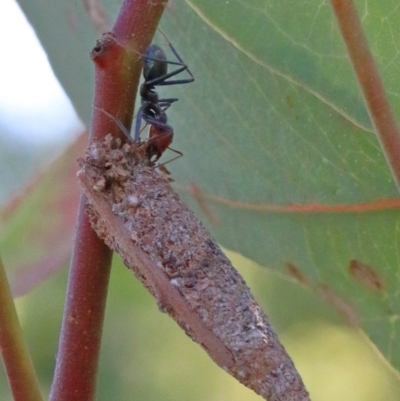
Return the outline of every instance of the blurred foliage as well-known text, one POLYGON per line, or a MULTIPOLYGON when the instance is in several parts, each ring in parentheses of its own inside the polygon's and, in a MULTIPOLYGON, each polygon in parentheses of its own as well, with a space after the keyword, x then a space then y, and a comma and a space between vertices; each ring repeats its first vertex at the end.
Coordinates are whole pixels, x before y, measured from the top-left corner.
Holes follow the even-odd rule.
POLYGON ((0 120, 0 206, 19 192, 21 188, 32 176, 32 172, 43 165, 43 159, 47 159, 46 155, 50 155, 54 154, 54 147, 36 146, 32 143, 28 146, 22 139, 19 139, 11 132, 3 126, 0 120))

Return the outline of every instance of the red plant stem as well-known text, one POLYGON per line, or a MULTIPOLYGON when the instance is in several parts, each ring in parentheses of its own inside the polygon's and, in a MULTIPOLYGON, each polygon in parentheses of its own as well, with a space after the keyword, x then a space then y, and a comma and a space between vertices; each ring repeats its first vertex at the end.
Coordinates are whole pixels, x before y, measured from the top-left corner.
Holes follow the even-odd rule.
MULTIPOLYGON (((75 240, 68 283, 66 305, 64 313, 58 354, 54 381, 51 389, 50 400, 94 400, 97 368, 100 348, 101 335, 109 277, 112 253, 109 248, 105 246, 93 232, 83 207, 81 206, 78 219, 79 226, 75 240)), ((81 205, 85 202, 81 197, 81 205)))
POLYGON ((26 344, 23 338, 11 292, 4 268, 0 259, 0 349, 14 401, 42 401, 39 384, 35 372, 26 344))
MULTIPOLYGON (((94 399, 98 363, 107 293, 111 264, 112 252, 96 234, 92 229, 84 210, 86 199, 81 195, 77 231, 71 263, 66 302, 63 319, 55 375, 50 394, 50 401, 90 401, 94 399)), ((149 45, 165 6, 165 0, 124 0, 120 13, 111 33, 105 34, 91 54, 95 65, 95 89, 91 128, 90 142, 101 139, 110 132, 124 139, 124 135, 113 120, 100 110, 103 110, 119 119, 129 131, 131 125, 135 96, 141 69, 140 56, 149 45)))
POLYGON ((398 126, 388 101, 383 84, 378 72, 374 59, 372 55, 358 15, 352 0, 331 0, 332 5, 354 69, 364 95, 368 110, 374 125, 383 150, 389 165, 400 190, 400 134, 398 126))

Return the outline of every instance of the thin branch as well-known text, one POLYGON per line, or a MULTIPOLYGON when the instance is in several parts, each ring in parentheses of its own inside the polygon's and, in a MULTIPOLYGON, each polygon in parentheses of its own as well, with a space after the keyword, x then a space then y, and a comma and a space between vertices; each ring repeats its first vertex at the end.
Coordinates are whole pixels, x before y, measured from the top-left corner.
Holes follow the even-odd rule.
POLYGON ((0 349, 3 359, 14 401, 43 401, 38 381, 30 355, 22 334, 11 292, 2 261, 0 259, 0 349))
MULTIPOLYGON (((85 196, 81 194, 77 230, 72 258, 55 375, 50 396, 50 401, 68 401, 72 400, 89 401, 94 399, 102 330, 111 264, 112 252, 96 234, 92 229, 84 210, 85 196)), ((131 125, 135 95, 140 75, 141 65, 139 54, 148 46, 153 36, 165 5, 165 0, 124 0, 121 10, 112 32, 104 34, 92 52, 91 57, 95 66, 95 93, 91 127, 90 140, 102 138, 111 132, 116 136, 124 137, 115 122, 99 111, 103 109, 117 118, 129 129, 131 125)))
POLYGON ((358 80, 364 95, 367 107, 383 150, 398 187, 400 190, 400 132, 395 118, 388 101, 384 86, 378 72, 374 59, 372 55, 358 15, 356 9, 352 0, 331 0, 332 6, 335 14, 352 63, 358 80))
POLYGON ((242 383, 270 401, 309 401, 308 394, 297 371, 262 310, 254 299, 242 278, 201 223, 181 201, 170 185, 168 180, 146 157, 146 143, 121 145, 121 141, 113 139, 110 134, 103 142, 94 144, 87 152, 85 160, 79 161, 82 167, 78 175, 79 179, 88 199, 88 210, 94 228, 99 236, 122 257, 126 264, 156 299, 160 309, 172 316, 191 338, 202 346, 216 363, 242 383))

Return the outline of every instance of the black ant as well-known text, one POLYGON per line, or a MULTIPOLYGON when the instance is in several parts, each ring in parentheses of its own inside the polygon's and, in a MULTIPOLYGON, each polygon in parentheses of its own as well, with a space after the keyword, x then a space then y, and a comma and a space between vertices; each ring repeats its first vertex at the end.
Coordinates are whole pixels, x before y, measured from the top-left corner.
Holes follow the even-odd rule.
MULTIPOLYGON (((166 110, 179 98, 173 98, 159 99, 155 86, 165 86, 190 83, 194 81, 194 76, 165 35, 161 32, 178 61, 179 62, 167 61, 165 53, 162 48, 154 44, 149 47, 144 58, 143 65, 143 76, 145 80, 140 88, 141 104, 137 114, 136 120, 134 142, 140 142, 141 124, 142 119, 150 125, 149 138, 146 143, 146 152, 147 156, 150 160, 155 156, 154 162, 158 161, 159 159, 172 142, 173 136, 173 128, 167 124, 167 119, 166 110), (190 78, 175 80, 167 80, 185 71, 189 72, 190 78), (176 70, 168 73, 168 64, 179 66, 176 70)), ((101 108, 102 112, 114 120, 126 136, 131 140, 129 133, 123 124, 116 118, 101 108)), ((175 152, 182 156, 182 152, 172 149, 175 152)))
MULTIPOLYGON (((194 76, 165 35, 161 32, 166 40, 171 50, 179 62, 168 61, 165 53, 162 48, 154 44, 149 47, 146 53, 143 63, 143 76, 145 80, 140 88, 141 106, 138 111, 136 120, 134 141, 140 141, 141 123, 142 118, 150 126, 149 135, 146 152, 150 160, 155 155, 154 161, 157 161, 172 142, 173 136, 173 128, 167 124, 167 119, 166 110, 175 102, 179 100, 176 98, 170 98, 160 99, 155 89, 156 86, 165 86, 190 83, 194 81, 194 76), (169 80, 169 79, 185 71, 190 75, 190 78, 169 80), (177 69, 168 73, 168 64, 179 66, 177 69)), ((181 152, 175 151, 181 155, 181 152)))

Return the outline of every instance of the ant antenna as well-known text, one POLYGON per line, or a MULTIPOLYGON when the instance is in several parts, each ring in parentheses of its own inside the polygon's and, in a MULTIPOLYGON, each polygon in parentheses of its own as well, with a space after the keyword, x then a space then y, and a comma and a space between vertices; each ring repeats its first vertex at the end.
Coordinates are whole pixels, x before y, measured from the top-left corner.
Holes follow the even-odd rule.
POLYGON ((129 132, 125 126, 124 126, 120 120, 102 108, 96 107, 98 106, 93 106, 93 108, 101 112, 107 116, 115 122, 123 133, 128 139, 131 143, 132 139, 129 132))

